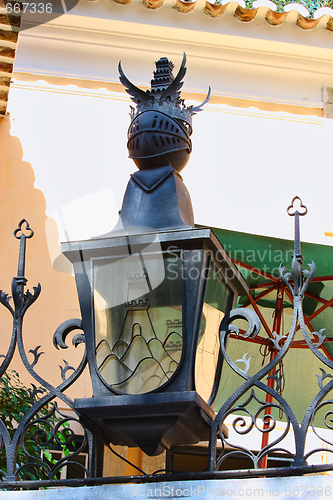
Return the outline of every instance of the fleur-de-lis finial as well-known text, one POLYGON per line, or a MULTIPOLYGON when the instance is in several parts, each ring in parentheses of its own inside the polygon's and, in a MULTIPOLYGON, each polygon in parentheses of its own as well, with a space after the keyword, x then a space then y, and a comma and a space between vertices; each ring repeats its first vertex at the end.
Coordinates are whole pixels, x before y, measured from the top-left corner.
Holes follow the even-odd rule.
POLYGON ((303 257, 301 253, 300 234, 299 216, 303 216, 307 214, 308 210, 306 206, 302 202, 301 198, 299 196, 295 196, 292 200, 290 205, 287 208, 287 212, 289 216, 295 216, 294 248, 294 256, 301 265, 303 262, 303 257))
POLYGON ((22 219, 15 230, 14 235, 16 239, 20 240, 20 244, 17 276, 12 279, 12 295, 15 306, 15 317, 18 319, 22 319, 27 309, 39 296, 41 288, 39 283, 37 287, 33 287, 34 292, 30 293, 28 289, 26 293, 23 291, 28 280, 25 276, 26 243, 26 240, 33 237, 34 233, 26 219, 22 219))
POLYGON ((18 277, 24 277, 25 271, 25 259, 26 243, 26 239, 31 238, 34 234, 33 230, 30 227, 28 222, 24 218, 19 223, 14 233, 15 238, 19 239, 20 241, 19 261, 18 264, 18 277))

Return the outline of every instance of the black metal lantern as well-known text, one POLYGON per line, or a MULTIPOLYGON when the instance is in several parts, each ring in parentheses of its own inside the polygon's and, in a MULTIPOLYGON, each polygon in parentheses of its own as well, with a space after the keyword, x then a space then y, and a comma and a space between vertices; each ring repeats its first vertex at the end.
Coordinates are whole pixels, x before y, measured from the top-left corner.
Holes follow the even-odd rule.
POLYGON ((62 251, 74 266, 93 388, 93 398, 75 399, 75 406, 86 426, 113 444, 138 446, 149 455, 159 454, 174 444, 190 444, 209 437, 210 425, 215 416, 213 406, 220 382, 222 363, 218 335, 220 322, 233 306, 238 295, 247 293, 246 283, 217 239, 209 228, 194 229, 192 206, 189 195, 179 173, 187 161, 191 148, 191 115, 202 107, 187 108, 179 96, 185 69, 185 55, 178 76, 172 77, 173 65, 164 57, 157 62, 151 89, 147 94, 127 81, 119 65, 121 79, 136 104, 128 134, 128 149, 140 170, 132 175, 125 194, 119 222, 114 230, 100 238, 63 244, 62 251))

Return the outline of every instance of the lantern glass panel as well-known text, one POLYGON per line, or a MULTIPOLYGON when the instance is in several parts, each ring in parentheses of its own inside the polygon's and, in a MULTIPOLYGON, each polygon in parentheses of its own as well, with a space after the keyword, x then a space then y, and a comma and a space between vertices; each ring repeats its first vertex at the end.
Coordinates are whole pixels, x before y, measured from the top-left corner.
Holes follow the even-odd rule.
POLYGON ((207 403, 212 392, 217 365, 220 347, 219 338, 219 327, 230 303, 231 291, 223 279, 213 261, 210 265, 207 282, 203 307, 196 353, 195 370, 195 375, 196 391, 207 403))
POLYGON ((115 391, 122 394, 143 394, 158 389, 168 382, 177 370, 181 360, 183 340, 182 327, 182 282, 180 253, 174 253, 138 255, 122 259, 106 259, 96 260, 94 264, 94 300, 95 344, 97 368, 104 381, 115 391), (160 282, 154 289, 151 284, 160 282))

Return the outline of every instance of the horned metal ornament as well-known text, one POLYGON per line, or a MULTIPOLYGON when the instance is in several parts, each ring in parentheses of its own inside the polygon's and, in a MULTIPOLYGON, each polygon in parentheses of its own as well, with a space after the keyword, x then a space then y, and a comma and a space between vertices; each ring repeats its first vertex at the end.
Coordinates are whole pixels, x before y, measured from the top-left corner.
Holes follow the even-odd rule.
POLYGON ((132 100, 136 104, 136 108, 131 107, 131 122, 128 132, 128 143, 129 155, 135 162, 139 169, 156 168, 166 162, 171 163, 177 171, 181 171, 187 163, 192 149, 192 145, 190 137, 192 133, 192 116, 201 110, 208 101, 210 96, 210 87, 206 98, 203 103, 198 106, 192 106, 186 107, 184 100, 180 98, 180 92, 186 72, 186 56, 184 52, 180 70, 174 79, 172 72, 174 65, 165 56, 156 62, 156 71, 154 71, 154 78, 151 82, 151 89, 145 92, 133 85, 124 74, 120 62, 118 67, 121 81, 132 100), (177 160, 173 162, 174 156, 170 153, 182 151, 182 155, 177 154, 177 160), (156 158, 152 161, 141 161, 149 158, 156 158), (168 153, 167 160, 162 154, 168 153))

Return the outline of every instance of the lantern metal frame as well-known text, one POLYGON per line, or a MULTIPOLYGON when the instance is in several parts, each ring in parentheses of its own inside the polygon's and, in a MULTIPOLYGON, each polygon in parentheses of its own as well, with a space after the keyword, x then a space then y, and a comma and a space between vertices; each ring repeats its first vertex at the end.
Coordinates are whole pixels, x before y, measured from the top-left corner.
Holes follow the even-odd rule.
POLYGON ((85 333, 88 360, 94 396, 75 400, 75 406, 85 426, 92 429, 101 439, 108 440, 115 444, 131 446, 139 446, 148 454, 157 454, 175 444, 192 444, 209 437, 211 423, 216 416, 211 407, 216 397, 219 386, 223 357, 219 354, 210 396, 206 403, 196 391, 194 371, 197 341, 210 262, 214 261, 221 280, 223 280, 230 292, 226 313, 234 306, 239 294, 247 294, 248 290, 247 284, 209 227, 168 231, 155 233, 132 234, 130 238, 131 246, 136 252, 144 254, 144 250, 157 236, 162 254, 174 252, 186 253, 188 258, 182 260, 184 275, 179 277, 182 288, 183 351, 180 364, 170 380, 161 387, 145 394, 124 395, 119 393, 103 379, 97 367, 95 333, 93 283, 92 273, 95 259, 115 259, 128 255, 129 236, 117 236, 78 242, 63 243, 62 250, 65 256, 73 263, 82 315, 82 327, 85 333), (201 259, 195 262, 190 259, 191 252, 202 252, 201 259), (196 270, 196 279, 190 276, 192 270, 196 270), (154 436, 153 428, 157 429, 154 436))

